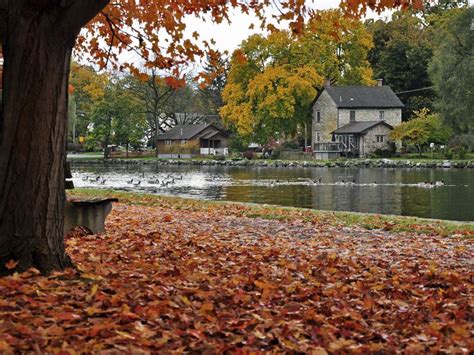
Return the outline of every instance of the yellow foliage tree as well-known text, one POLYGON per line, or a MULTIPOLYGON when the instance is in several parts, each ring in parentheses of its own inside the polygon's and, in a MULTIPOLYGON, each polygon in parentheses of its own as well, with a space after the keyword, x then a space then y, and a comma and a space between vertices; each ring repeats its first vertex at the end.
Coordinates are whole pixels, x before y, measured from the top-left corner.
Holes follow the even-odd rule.
POLYGON ((301 35, 297 36, 288 31, 275 31, 268 36, 254 35, 248 38, 233 55, 226 87, 223 92, 224 105, 221 110, 221 115, 227 124, 234 127, 241 136, 264 142, 271 136, 294 135, 305 123, 309 123, 311 116, 310 106, 326 76, 341 84, 360 84, 369 85, 373 83, 371 69, 366 55, 373 45, 372 38, 359 20, 343 16, 340 10, 319 11, 305 26, 301 35))

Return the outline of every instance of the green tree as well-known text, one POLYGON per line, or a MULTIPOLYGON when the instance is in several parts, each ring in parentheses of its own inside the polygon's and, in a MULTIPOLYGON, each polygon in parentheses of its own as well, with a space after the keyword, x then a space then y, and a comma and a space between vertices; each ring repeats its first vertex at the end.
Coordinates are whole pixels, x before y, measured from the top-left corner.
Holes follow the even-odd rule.
POLYGON ((408 11, 404 12, 395 12, 387 23, 382 20, 366 20, 367 29, 373 34, 374 46, 370 51, 368 57, 373 69, 375 78, 382 78, 385 84, 390 86, 399 96, 406 106, 403 111, 403 118, 407 119, 413 112, 425 107, 432 109, 435 95, 427 69, 432 56, 432 32, 427 29, 423 19, 413 12, 408 11))
POLYGON ((408 121, 402 123, 394 128, 390 135, 393 140, 397 141, 401 141, 407 145, 416 147, 421 157, 424 146, 425 148, 429 143, 442 144, 446 144, 453 132, 448 127, 444 126, 438 114, 430 114, 428 109, 424 108, 416 112, 413 118, 408 121))
MULTIPOLYGON (((203 72, 204 76, 207 80, 200 85, 200 94, 205 105, 207 114, 215 115, 218 118, 220 108, 223 106, 222 92, 226 83, 229 66, 229 59, 225 57, 221 56, 214 58, 210 56, 207 56, 206 61, 203 66, 203 72)), ((220 124, 220 119, 218 119, 212 123, 220 124)))
POLYGON ((122 80, 118 84, 115 95, 115 103, 116 105, 112 123, 112 127, 114 134, 114 144, 125 146, 126 151, 126 155, 128 158, 129 148, 131 147, 137 149, 141 147, 147 130, 147 125, 146 116, 142 108, 141 100, 133 94, 133 92, 126 85, 126 81, 122 80))
POLYGON ((437 44, 429 71, 439 97, 436 102, 436 107, 439 112, 444 123, 453 129, 456 134, 474 134, 474 31, 471 27, 474 16, 474 7, 451 10, 439 18, 435 26, 438 35, 437 44))
POLYGON ((147 128, 145 114, 142 109, 141 100, 131 91, 126 78, 111 77, 109 83, 106 85, 103 97, 96 101, 92 109, 91 116, 92 129, 88 138, 88 146, 99 144, 103 147, 104 153, 104 158, 109 158, 109 145, 113 143, 125 146, 127 154, 130 146, 136 147, 140 146, 147 128))
POLYGON ((72 65, 70 75, 70 82, 72 89, 71 100, 74 102, 75 108, 72 112, 72 107, 69 107, 69 113, 70 120, 69 124, 71 129, 74 122, 76 136, 77 137, 81 136, 86 137, 88 133, 88 127, 91 122, 91 117, 92 111, 96 102, 102 99, 105 93, 105 88, 109 79, 107 75, 103 73, 98 73, 93 67, 80 65, 73 62, 72 65), (75 117, 75 122, 72 121, 72 117, 75 117))

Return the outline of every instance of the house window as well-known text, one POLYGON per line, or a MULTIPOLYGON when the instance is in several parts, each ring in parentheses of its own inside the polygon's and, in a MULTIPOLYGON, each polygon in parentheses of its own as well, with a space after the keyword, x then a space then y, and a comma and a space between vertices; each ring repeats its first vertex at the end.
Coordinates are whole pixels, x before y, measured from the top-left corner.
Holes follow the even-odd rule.
POLYGON ((376 142, 381 143, 383 143, 385 140, 385 136, 383 135, 376 135, 376 142))
POLYGON ((171 140, 165 140, 165 145, 167 146, 171 146, 172 142, 171 140))
POLYGON ((384 116, 385 112, 383 111, 379 111, 379 118, 380 120, 384 120, 386 118, 384 116))
POLYGON ((187 144, 187 140, 181 140, 181 146, 185 146, 187 144))
POLYGON ((316 132, 316 142, 320 142, 321 141, 320 132, 318 132, 320 131, 316 132))
POLYGON ((356 112, 354 111, 350 111, 350 122, 354 122, 355 120, 355 116, 356 112))
POLYGON ((316 122, 319 123, 321 119, 321 113, 320 111, 316 111, 316 122))

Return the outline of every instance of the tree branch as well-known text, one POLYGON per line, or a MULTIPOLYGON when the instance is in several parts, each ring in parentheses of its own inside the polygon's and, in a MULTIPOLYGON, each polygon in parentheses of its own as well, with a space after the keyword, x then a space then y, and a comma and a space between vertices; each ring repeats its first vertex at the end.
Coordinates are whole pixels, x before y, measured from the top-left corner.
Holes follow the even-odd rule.
POLYGON ((98 14, 102 10, 110 3, 110 0, 59 0, 61 6, 65 8, 66 12, 63 18, 64 22, 62 23, 68 24, 68 28, 72 29, 75 33, 75 34, 79 33, 80 29, 84 26, 98 14))

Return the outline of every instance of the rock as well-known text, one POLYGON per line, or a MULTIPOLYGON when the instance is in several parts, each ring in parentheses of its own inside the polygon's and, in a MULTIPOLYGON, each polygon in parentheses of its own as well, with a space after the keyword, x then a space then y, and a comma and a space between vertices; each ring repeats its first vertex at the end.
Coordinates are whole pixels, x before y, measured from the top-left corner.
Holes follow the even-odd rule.
POLYGON ((444 168, 450 168, 452 167, 452 163, 448 160, 444 160, 446 161, 443 161, 442 166, 444 168))

